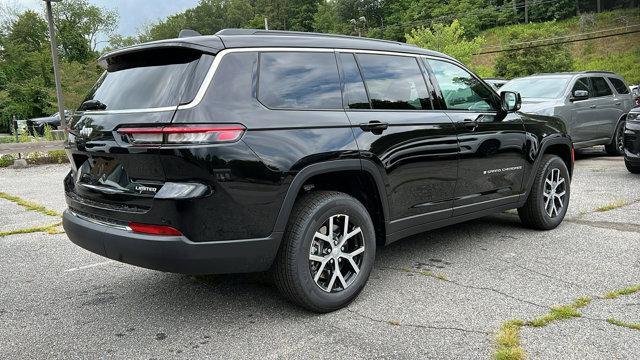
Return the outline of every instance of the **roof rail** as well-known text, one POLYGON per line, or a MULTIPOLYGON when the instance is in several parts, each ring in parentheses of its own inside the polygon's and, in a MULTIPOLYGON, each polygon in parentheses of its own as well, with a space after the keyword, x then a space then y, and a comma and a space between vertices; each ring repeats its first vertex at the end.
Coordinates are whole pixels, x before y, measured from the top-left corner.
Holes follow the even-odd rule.
POLYGON ((615 74, 615 72, 609 71, 605 71, 591 70, 587 70, 589 71, 584 71, 581 73, 600 73, 615 74))
POLYGON ((338 34, 331 34, 312 32, 289 31, 279 30, 248 29, 243 29, 232 28, 228 29, 223 29, 217 32, 215 35, 276 35, 289 36, 293 35, 304 36, 310 36, 325 37, 336 38, 355 39, 382 42, 404 46, 412 46, 412 45, 396 41, 369 38, 365 38, 338 34))

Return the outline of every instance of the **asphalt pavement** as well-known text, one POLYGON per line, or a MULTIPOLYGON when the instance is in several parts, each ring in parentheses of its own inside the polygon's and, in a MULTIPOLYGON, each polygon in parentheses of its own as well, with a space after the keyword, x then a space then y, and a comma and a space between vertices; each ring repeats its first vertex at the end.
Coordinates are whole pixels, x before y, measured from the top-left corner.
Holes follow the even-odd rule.
MULTIPOLYGON (((576 298, 588 296, 592 302, 579 310, 581 316, 553 321, 542 327, 523 326, 520 331, 520 345, 530 359, 634 359, 640 352, 640 331, 608 322, 640 323, 640 292, 609 299, 605 294, 640 284, 640 176, 628 173, 621 158, 606 156, 601 148, 579 154, 574 176, 570 208, 565 222, 554 231, 542 232, 524 229, 513 211, 507 212, 407 238, 378 251, 375 267, 365 290, 349 307, 323 316, 307 312, 286 302, 262 275, 190 276, 157 272, 111 261, 73 245, 64 234, 37 232, 0 237, 0 359, 101 358, 132 359, 203 358, 297 358, 302 359, 333 358, 487 359, 495 355, 497 343, 496 335, 503 324, 512 319, 529 321, 549 313, 553 307, 572 303, 576 298)), ((69 165, 46 165, 21 169, 0 169, 0 191, 43 205, 60 213, 65 209, 62 181, 69 165)), ((30 211, 12 202, 0 199, 0 232, 55 224, 60 218, 30 211)))

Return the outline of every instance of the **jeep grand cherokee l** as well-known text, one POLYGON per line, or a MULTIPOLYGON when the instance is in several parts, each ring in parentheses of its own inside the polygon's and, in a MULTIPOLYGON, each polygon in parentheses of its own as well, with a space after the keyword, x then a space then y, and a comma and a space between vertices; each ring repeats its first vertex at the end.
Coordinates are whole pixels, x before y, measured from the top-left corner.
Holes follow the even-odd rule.
POLYGON ((542 74, 510 80, 500 90, 520 92, 523 102, 521 111, 527 113, 555 116, 564 121, 576 149, 600 145, 605 145, 606 152, 611 155, 623 155, 623 143, 626 115, 634 105, 634 99, 621 77, 614 73, 602 71, 588 71, 584 72, 547 74, 542 74))
POLYGON ((372 268, 377 247, 417 233, 517 207, 524 224, 537 229, 553 229, 563 220, 569 203, 573 154, 571 142, 560 119, 517 113, 520 101, 516 93, 503 92, 501 96, 450 56, 400 43, 314 34, 248 30, 224 30, 215 35, 181 38, 144 44, 106 54, 99 61, 107 69, 73 117, 66 147, 73 168, 64 181, 68 209, 64 214, 64 226, 70 239, 85 249, 122 262, 158 270, 191 274, 271 271, 280 290, 294 302, 316 312, 333 311, 351 302, 364 287, 372 268))

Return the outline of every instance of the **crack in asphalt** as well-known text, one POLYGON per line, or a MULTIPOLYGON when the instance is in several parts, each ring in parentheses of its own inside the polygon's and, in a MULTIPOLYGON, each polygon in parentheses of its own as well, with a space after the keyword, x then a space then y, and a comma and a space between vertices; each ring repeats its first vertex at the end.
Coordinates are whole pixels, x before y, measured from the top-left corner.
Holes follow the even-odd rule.
POLYGON ((508 264, 519 268, 539 275, 565 284, 581 288, 584 289, 588 289, 585 286, 569 281, 549 275, 545 273, 541 272, 535 270, 522 265, 504 260, 502 260, 503 262, 508 264))
POLYGON ((565 221, 572 223, 593 227, 619 231, 628 232, 640 233, 640 225, 631 223, 614 222, 604 221, 596 221, 584 220, 578 218, 574 219, 565 219, 565 221))
MULTIPOLYGON (((550 309, 550 306, 542 305, 528 300, 522 299, 493 288, 487 287, 464 284, 460 282, 450 279, 438 278, 438 280, 450 283, 454 285, 466 288, 478 290, 490 291, 511 299, 541 308, 550 309)), ((420 272, 414 271, 407 269, 401 269, 390 267, 379 267, 378 269, 384 270, 386 269, 398 271, 403 272, 409 272, 417 274, 422 275, 420 272)))
POLYGON ((490 335, 490 332, 478 330, 455 327, 440 326, 420 324, 408 323, 400 323, 397 325, 392 324, 388 321, 377 319, 354 310, 347 308, 347 311, 365 319, 375 322, 381 323, 394 326, 404 326, 408 327, 429 329, 438 330, 450 330, 471 333, 486 335, 490 335))

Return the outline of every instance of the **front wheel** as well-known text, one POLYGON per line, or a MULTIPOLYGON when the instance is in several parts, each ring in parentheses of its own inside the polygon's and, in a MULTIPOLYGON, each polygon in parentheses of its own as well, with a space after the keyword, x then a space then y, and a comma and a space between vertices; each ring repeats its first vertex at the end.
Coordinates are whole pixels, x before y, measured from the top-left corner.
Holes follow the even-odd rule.
POLYGON ((318 191, 305 195, 296 201, 273 269, 275 282, 280 291, 291 301, 309 310, 317 312, 330 312, 348 305, 360 292, 365 286, 373 266, 376 244, 374 227, 368 211, 358 200, 344 193, 324 191, 318 191))
POLYGON ((616 127, 615 134, 611 143, 611 144, 605 146, 606 153, 612 156, 620 156, 624 154, 624 137, 625 121, 620 121, 616 127))
POLYGON ((527 200, 524 206, 518 209, 518 213, 522 223, 531 228, 541 230, 549 230, 558 226, 563 220, 569 205, 570 195, 570 176, 566 165, 562 159, 555 155, 544 155, 541 160, 541 164, 535 176, 534 181, 527 200))

